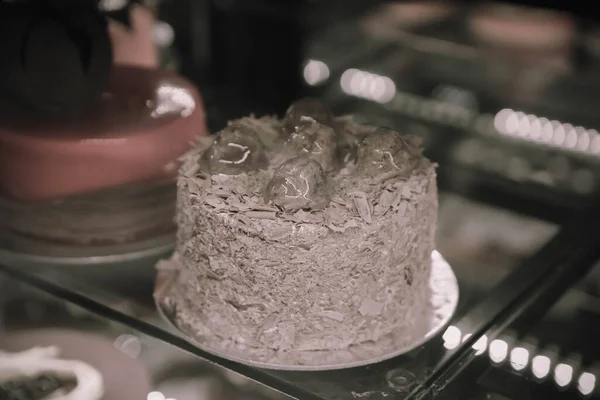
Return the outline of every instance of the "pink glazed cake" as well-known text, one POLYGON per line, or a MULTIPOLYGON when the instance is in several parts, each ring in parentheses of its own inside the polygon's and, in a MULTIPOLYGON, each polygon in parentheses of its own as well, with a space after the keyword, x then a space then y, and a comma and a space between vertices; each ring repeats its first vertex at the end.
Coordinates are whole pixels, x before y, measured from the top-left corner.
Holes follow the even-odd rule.
POLYGON ((113 68, 109 86, 96 107, 87 115, 67 120, 38 121, 28 120, 3 121, 0 125, 0 221, 15 245, 36 241, 68 245, 72 244, 89 246, 127 243, 174 230, 175 183, 180 157, 193 146, 197 137, 207 134, 204 110, 198 91, 189 81, 171 72, 144 68, 120 66, 113 68))

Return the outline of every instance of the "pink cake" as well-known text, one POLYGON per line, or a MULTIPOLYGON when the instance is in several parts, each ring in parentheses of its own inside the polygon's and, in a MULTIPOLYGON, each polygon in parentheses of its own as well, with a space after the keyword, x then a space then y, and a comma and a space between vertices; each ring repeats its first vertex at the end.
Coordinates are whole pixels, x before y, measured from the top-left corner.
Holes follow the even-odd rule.
POLYGON ((86 115, 72 119, 50 120, 5 120, 0 123, 0 220, 16 244, 31 240, 62 244, 103 245, 126 243, 154 236, 163 232, 174 232, 175 180, 179 164, 178 158, 193 146, 195 139, 207 132, 203 107, 198 91, 189 81, 171 72, 133 67, 114 67, 108 88, 96 108, 86 115))

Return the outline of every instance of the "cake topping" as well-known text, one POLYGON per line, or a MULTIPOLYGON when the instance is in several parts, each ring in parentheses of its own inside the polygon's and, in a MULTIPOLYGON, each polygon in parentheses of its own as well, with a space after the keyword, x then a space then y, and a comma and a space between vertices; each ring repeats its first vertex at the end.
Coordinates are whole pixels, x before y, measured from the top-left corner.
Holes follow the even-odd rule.
POLYGON ((417 142, 411 138, 402 136, 397 132, 389 128, 380 128, 374 132, 368 135, 362 140, 358 148, 358 155, 357 168, 362 174, 375 177, 386 173, 390 173, 405 178, 409 176, 417 165, 419 161, 420 150, 417 142))
MULTIPOLYGON (((373 198, 368 194, 390 179, 406 180, 414 174, 421 175, 422 169, 418 173, 414 172, 423 158, 420 139, 409 135, 402 135, 389 128, 377 129, 356 123, 349 117, 341 117, 331 120, 332 124, 324 124, 312 117, 304 116, 299 117, 293 131, 286 138, 281 135, 285 122, 273 117, 256 118, 252 116, 233 121, 209 143, 198 143, 198 148, 184 159, 183 178, 198 178, 189 185, 201 182, 202 189, 198 188, 196 192, 203 197, 209 206, 240 210, 239 204, 260 201, 262 208, 267 204, 269 212, 281 211, 288 215, 309 211, 311 218, 325 218, 324 213, 316 212, 328 208, 348 207, 353 210, 366 203, 369 210, 373 209, 373 198), (357 191, 363 191, 367 194, 358 200, 345 198, 357 191), (335 199, 332 205, 329 199, 335 199)), ((294 105, 306 104, 301 101, 294 105)))
POLYGON ((245 172, 250 172, 267 166, 267 161, 262 144, 258 135, 251 127, 238 123, 232 123, 225 128, 220 132, 210 148, 206 151, 204 160, 208 165, 209 170, 213 174, 238 175, 245 172))
POLYGON ((287 143, 294 153, 301 156, 305 155, 313 159, 319 163, 325 172, 330 172, 335 169, 336 145, 337 140, 335 131, 329 126, 320 123, 310 117, 301 117, 300 121, 287 143))
POLYGON ((359 138, 355 136, 346 132, 342 132, 342 133, 338 135, 337 158, 343 164, 351 163, 356 162, 358 154, 357 155, 358 148, 359 142, 360 144, 359 138))
POLYGON ((295 132, 301 123, 303 117, 309 117, 319 123, 324 125, 333 126, 334 119, 332 114, 324 103, 317 99, 313 98, 303 98, 292 104, 287 110, 282 122, 282 132, 285 137, 288 137, 295 132))
POLYGON ((329 196, 326 178, 323 170, 320 164, 311 158, 305 157, 298 157, 290 159, 276 170, 273 177, 266 187, 264 198, 266 204, 273 204, 287 211, 293 211, 303 209, 317 210, 325 208, 329 202, 329 196))

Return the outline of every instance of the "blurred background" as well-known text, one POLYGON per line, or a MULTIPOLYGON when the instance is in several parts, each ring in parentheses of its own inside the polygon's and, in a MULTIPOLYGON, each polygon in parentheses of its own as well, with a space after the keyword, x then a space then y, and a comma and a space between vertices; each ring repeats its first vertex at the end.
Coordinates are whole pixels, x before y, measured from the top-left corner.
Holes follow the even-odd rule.
MULTIPOLYGON (((456 320, 435 343, 400 361, 421 370, 435 370, 439 361, 475 333, 460 326, 460 321, 477 319, 488 328, 499 320, 494 338, 483 330, 472 347, 471 361, 483 353, 473 368, 456 372, 456 387, 439 398, 514 399, 589 398, 597 396, 596 379, 600 379, 600 268, 595 268, 595 258, 573 261, 561 281, 548 288, 537 274, 538 254, 568 225, 570 230, 555 244, 564 254, 591 251, 600 244, 586 240, 597 235, 596 220, 570 222, 596 201, 600 188, 600 24, 591 2, 544 1, 494 2, 352 0, 161 0, 151 4, 156 16, 151 32, 162 67, 177 71, 197 84, 205 104, 210 132, 217 132, 229 120, 250 114, 282 114, 291 102, 302 96, 320 96, 336 114, 352 114, 365 123, 389 127, 423 137, 427 155, 439 165, 440 209, 437 247, 454 268, 461 286, 461 301, 456 320), (525 324, 515 322, 524 311, 539 288, 538 313, 525 324), (531 279, 531 290, 513 284, 517 281, 531 279), (495 308, 500 306, 516 318, 508 318, 495 308)), ((142 361, 158 376, 153 393, 170 392, 179 400, 230 398, 269 398, 278 396, 230 373, 217 370, 195 357, 172 357, 156 366, 157 354, 181 354, 173 346, 155 343, 149 333, 139 334, 111 326, 114 345, 145 349, 156 358, 142 361)), ((269 377, 309 392, 315 398, 405 398, 377 379, 387 368, 331 376, 275 375, 269 377)), ((61 286, 130 317, 130 330, 132 321, 155 321, 150 282, 120 289, 66 276, 53 277, 61 286)), ((7 322, 25 318, 31 328, 48 311, 37 303, 24 313, 15 288, 3 303, 7 322)), ((128 2, 104 0, 100 4, 110 18, 126 26, 132 25, 128 2)), ((160 394, 148 395, 148 400, 165 400, 160 394)), ((49 301, 68 305, 77 299, 49 301)))
MULTIPOLYGON (((600 178, 600 116, 600 23, 591 5, 557 1, 462 2, 458 1, 332 1, 324 0, 288 1, 198 1, 164 0, 157 6, 162 20, 173 30, 172 54, 178 54, 179 70, 198 84, 206 101, 211 131, 219 130, 229 119, 248 114, 282 114, 292 100, 306 95, 322 97, 337 114, 353 114, 366 123, 391 127, 423 137, 427 155, 441 165, 438 170, 441 206, 437 240, 441 251, 463 273, 461 277, 476 292, 486 293, 523 259, 536 251, 554 235, 559 227, 598 194, 600 178)), ((590 278, 585 287, 595 292, 600 283, 590 278)))

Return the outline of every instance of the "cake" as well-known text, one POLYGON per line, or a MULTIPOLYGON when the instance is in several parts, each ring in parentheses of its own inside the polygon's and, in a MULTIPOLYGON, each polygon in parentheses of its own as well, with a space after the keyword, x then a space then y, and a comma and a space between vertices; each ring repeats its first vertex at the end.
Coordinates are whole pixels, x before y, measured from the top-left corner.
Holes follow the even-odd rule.
POLYGON ((73 118, 48 119, 4 119, 0 124, 0 224, 9 235, 12 247, 32 252, 54 251, 32 242, 68 245, 103 246, 135 242, 169 232, 174 235, 175 187, 179 157, 191 148, 197 136, 206 134, 205 116, 199 94, 192 83, 172 72, 135 67, 119 66, 113 68, 109 85, 102 98, 90 112, 73 118))
POLYGON ((39 400, 124 400, 145 400, 152 387, 148 372, 139 359, 134 359, 115 347, 114 341, 99 335, 64 329, 29 329, 4 332, 0 339, 0 399, 39 400))
POLYGON ((390 333, 406 337, 424 337, 428 329, 430 273, 438 206, 435 165, 422 155, 420 139, 388 129, 357 124, 351 117, 335 118, 320 100, 307 98, 292 104, 282 120, 272 117, 246 117, 231 122, 212 139, 202 141, 183 157, 179 178, 176 221, 178 226, 176 250, 172 260, 158 268, 177 268, 176 279, 170 284, 170 306, 178 326, 188 326, 190 335, 246 346, 260 351, 295 352, 347 349, 362 343, 374 343, 390 333))
POLYGON ((56 347, 36 347, 16 353, 8 353, 0 352, 0 399, 39 400, 56 398, 78 400, 100 400, 104 393, 102 376, 97 370, 85 363, 79 361, 63 360, 58 358, 60 350, 56 347))

